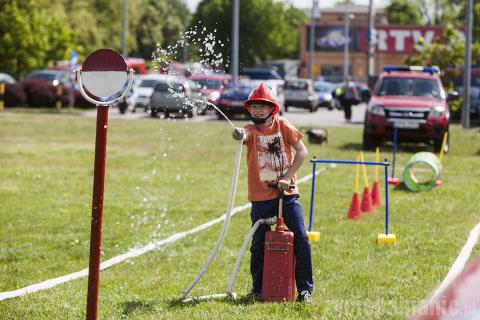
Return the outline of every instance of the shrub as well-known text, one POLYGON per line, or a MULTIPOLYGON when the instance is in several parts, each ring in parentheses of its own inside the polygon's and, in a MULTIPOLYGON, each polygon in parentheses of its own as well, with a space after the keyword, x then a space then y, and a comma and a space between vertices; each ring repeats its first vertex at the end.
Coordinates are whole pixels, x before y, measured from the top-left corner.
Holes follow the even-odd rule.
POLYGON ((40 107, 53 107, 55 104, 55 87, 50 82, 42 80, 35 80, 31 79, 22 81, 25 92, 27 99, 27 103, 29 106, 40 107))
POLYGON ((5 95, 4 99, 5 105, 6 107, 10 107, 25 106, 26 102, 26 95, 24 89, 24 88, 21 83, 15 82, 17 83, 7 83, 5 87, 5 95))

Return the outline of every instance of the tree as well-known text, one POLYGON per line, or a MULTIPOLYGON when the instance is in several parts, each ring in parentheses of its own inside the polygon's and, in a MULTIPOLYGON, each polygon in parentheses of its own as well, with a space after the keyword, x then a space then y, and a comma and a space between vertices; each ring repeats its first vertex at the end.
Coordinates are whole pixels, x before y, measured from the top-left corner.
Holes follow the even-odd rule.
POLYGON ((385 7, 385 11, 387 15, 390 24, 399 25, 420 25, 422 22, 421 16, 418 10, 413 3, 407 0, 392 0, 389 5, 385 7))
MULTIPOLYGON (((300 24, 308 21, 308 17, 300 10, 292 7, 288 8, 282 3, 271 0, 241 0, 240 4, 239 35, 239 51, 240 67, 252 66, 260 61, 283 58, 296 58, 298 51, 298 36, 300 24)), ((232 26, 232 0, 203 0, 199 5, 197 11, 192 19, 191 28, 197 28, 201 31, 214 33, 217 54, 221 54, 224 59, 231 56, 231 45, 230 41, 232 26)), ((205 49, 205 43, 200 44, 200 49, 205 49)))
MULTIPOLYGON (((415 48, 415 54, 406 58, 404 62, 408 65, 435 65, 439 67, 441 71, 441 77, 444 87, 448 90, 454 89, 454 79, 460 75, 460 66, 464 66, 465 47, 465 43, 460 34, 453 26, 449 25, 445 29, 442 35, 435 38, 433 42, 429 45, 425 44, 424 39, 420 39, 415 48)), ((480 65, 480 43, 475 43, 472 47, 472 65, 480 65)), ((458 101, 451 106, 453 113, 458 112, 462 101, 458 101)))
MULTIPOLYGON (((477 1, 473 1, 473 31, 472 29, 473 42, 480 42, 480 3, 477 1)), ((458 16, 458 22, 462 27, 465 26, 467 1, 463 1, 458 16)))
POLYGON ((136 25, 135 34, 138 45, 138 54, 146 58, 151 58, 153 53, 158 45, 162 47, 166 47, 173 44, 180 39, 184 28, 184 24, 182 18, 187 13, 188 9, 176 0, 174 1, 161 2, 156 0, 147 0, 141 11, 140 22, 136 25))
POLYGON ((65 17, 61 13, 53 15, 42 7, 36 0, 26 0, 22 1, 12 0, 1 4, 2 8, 0 12, 0 69, 13 74, 18 78, 35 68, 43 68, 54 63, 54 61, 66 59, 72 46, 72 32, 65 17))
POLYGON ((354 5, 354 1, 352 0, 337 0, 336 2, 336 6, 345 6, 354 5))

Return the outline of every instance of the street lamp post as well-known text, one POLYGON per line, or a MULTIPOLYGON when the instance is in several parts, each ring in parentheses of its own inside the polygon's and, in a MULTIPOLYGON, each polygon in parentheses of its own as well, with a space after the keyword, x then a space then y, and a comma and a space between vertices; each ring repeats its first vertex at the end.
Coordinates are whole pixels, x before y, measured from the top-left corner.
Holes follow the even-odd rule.
POLYGON ((127 57, 127 39, 128 19, 128 0, 124 0, 123 2, 123 6, 122 25, 122 34, 121 45, 122 53, 123 57, 127 57))
POLYGON ((232 30, 232 51, 231 68, 232 80, 234 84, 238 81, 239 71, 239 10, 240 12, 239 1, 241 0, 233 0, 232 6, 233 4, 232 13, 233 17, 232 30))
POLYGON ((344 47, 344 81, 347 81, 347 79, 349 75, 349 58, 350 32, 350 20, 354 19, 354 15, 350 13, 349 14, 349 9, 347 5, 345 8, 345 19, 344 40, 345 38, 344 47))
POLYGON ((472 37, 473 15, 473 0, 467 0, 466 15, 466 39, 465 52, 464 75, 463 81, 464 95, 464 99, 462 111, 461 115, 463 128, 470 128, 470 97, 471 75, 471 63, 472 55, 471 51, 472 37))
POLYGON ((316 19, 319 17, 318 12, 318 2, 317 0, 313 0, 311 14, 310 28, 309 49, 309 59, 308 63, 309 71, 309 77, 313 82, 314 80, 314 58, 315 48, 314 50, 315 44, 315 33, 316 19))
POLYGON ((370 87, 371 80, 374 75, 374 56, 376 40, 376 34, 374 28, 375 17, 375 13, 374 0, 369 0, 369 17, 368 22, 369 28, 368 35, 367 69, 367 82, 370 87))

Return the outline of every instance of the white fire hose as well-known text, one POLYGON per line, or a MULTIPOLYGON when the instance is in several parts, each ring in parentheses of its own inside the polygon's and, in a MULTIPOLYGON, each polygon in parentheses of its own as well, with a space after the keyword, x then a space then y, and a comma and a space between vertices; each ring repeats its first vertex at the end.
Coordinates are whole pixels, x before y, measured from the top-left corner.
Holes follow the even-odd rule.
POLYGON ((254 234, 261 224, 265 224, 272 225, 276 223, 276 217, 270 217, 272 218, 261 219, 257 220, 250 231, 245 238, 243 243, 239 254, 235 263, 233 271, 227 286, 226 293, 227 295, 233 297, 235 300, 235 294, 232 293, 232 288, 242 259, 247 247, 250 241, 254 234))
POLYGON ((219 236, 209 256, 194 279, 182 293, 178 299, 183 300, 204 275, 216 256, 218 251, 222 244, 228 227, 231 216, 231 213, 233 208, 239 174, 240 160, 242 152, 243 141, 239 140, 237 145, 233 175, 231 184, 229 201, 227 210, 223 226, 219 236))

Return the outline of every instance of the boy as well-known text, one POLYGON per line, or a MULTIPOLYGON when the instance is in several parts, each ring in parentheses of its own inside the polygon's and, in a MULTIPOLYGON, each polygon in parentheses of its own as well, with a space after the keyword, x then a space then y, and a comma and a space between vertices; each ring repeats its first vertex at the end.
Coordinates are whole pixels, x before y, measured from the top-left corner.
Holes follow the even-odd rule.
MULTIPOLYGON (((252 202, 251 215, 252 225, 259 219, 276 216, 278 210, 279 189, 285 193, 283 215, 286 226, 294 233, 294 249, 296 260, 295 275, 297 288, 299 293, 297 301, 311 302, 311 295, 313 288, 311 253, 311 249, 304 225, 302 209, 298 201, 298 192, 295 175, 308 153, 307 149, 301 140, 302 133, 285 119, 277 115, 279 107, 271 91, 266 87, 263 82, 253 90, 244 105, 248 112, 253 123, 246 126, 245 129, 237 128, 232 133, 233 138, 237 140, 243 140, 247 147, 248 183, 248 199, 252 202), (268 186, 268 182, 277 182, 278 190, 268 186), (296 151, 293 156, 292 147, 296 151), (292 190, 291 185, 295 186, 292 190)), ((263 275, 264 243, 265 234, 271 227, 267 225, 261 225, 252 238, 250 271, 253 279, 253 288, 251 294, 254 299, 259 300, 261 296, 261 290, 263 275)))

